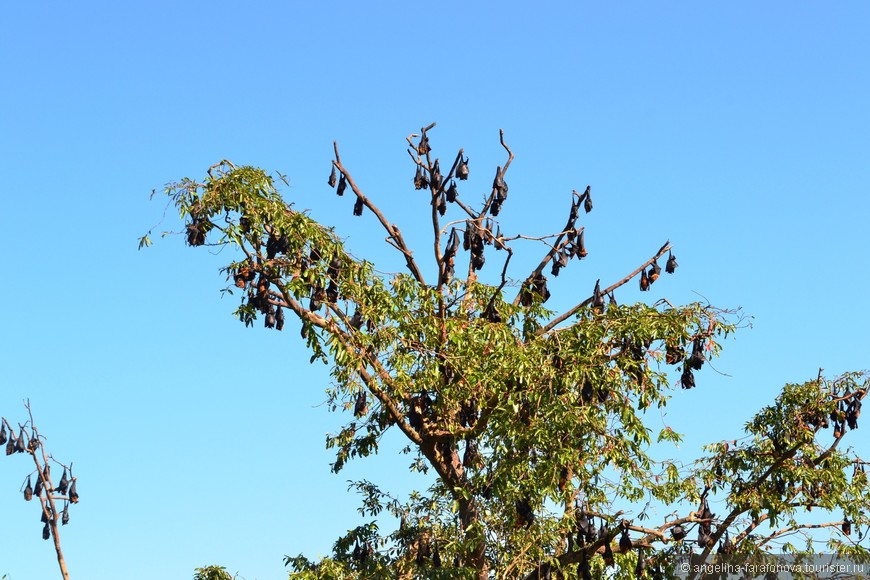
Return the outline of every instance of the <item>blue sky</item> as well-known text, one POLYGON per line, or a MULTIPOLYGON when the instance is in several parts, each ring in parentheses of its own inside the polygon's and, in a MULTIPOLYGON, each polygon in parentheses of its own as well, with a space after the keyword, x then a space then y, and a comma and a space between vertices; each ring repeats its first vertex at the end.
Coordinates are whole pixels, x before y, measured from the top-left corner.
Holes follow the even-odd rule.
MULTIPOLYGON (((431 145, 446 160, 462 146, 471 158, 470 199, 484 190, 503 154, 497 142, 501 127, 516 156, 508 177, 511 195, 502 214, 504 230, 544 234, 562 226, 572 190, 591 184, 596 209, 584 220, 589 257, 551 282, 553 308, 569 306, 590 293, 596 279, 616 281, 670 238, 682 267, 643 296, 633 287, 620 291, 619 301, 667 299, 743 309, 753 324, 727 341, 715 373, 705 367, 693 392, 678 392, 664 420, 689 434, 677 454, 689 460, 702 443, 736 436, 753 411, 771 402, 783 383, 868 367, 866 221, 870 204, 870 89, 867 3, 728 2, 518 3, 404 3, 156 2, 6 3, 0 10, 0 192, 5 218, 0 237, 5 252, 0 393, 0 415, 22 421, 28 396, 53 454, 75 462, 82 499, 61 535, 72 575, 90 580, 191 577, 194 566, 217 562, 250 580, 284 578, 283 554, 326 554, 337 535, 358 522, 345 480, 356 477, 394 480, 399 490, 415 484, 392 449, 332 476, 323 442, 342 420, 321 407, 328 368, 309 364, 294 324, 284 334, 245 328, 230 316, 236 300, 221 298, 218 268, 229 257, 186 249, 177 236, 137 253, 136 240, 162 218, 164 200, 148 201, 151 190, 182 176, 198 177, 222 158, 288 174, 287 199, 337 227, 354 252, 376 257, 385 270, 400 268, 368 220, 351 219, 351 205, 326 187, 332 140, 339 140, 344 163, 418 248, 426 248, 425 201, 413 190, 404 137, 435 120, 431 145), (697 416, 701 405, 718 410, 713 418, 697 416)), ((55 577, 51 544, 40 540, 39 514, 16 493, 30 466, 22 457, 0 458, 0 571, 17 580, 55 577)), ((179 227, 171 211, 157 231, 179 227)))

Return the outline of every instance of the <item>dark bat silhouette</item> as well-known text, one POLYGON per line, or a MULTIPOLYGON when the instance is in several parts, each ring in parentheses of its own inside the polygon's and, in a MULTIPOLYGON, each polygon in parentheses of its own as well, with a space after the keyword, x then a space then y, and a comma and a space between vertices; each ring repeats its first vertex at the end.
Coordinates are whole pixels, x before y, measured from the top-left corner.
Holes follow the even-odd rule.
POLYGON ((336 185, 336 179, 337 179, 335 166, 333 164, 332 168, 328 181, 328 182, 329 187, 335 187, 336 185))
POLYGON ((436 192, 440 189, 442 181, 442 177, 440 171, 440 166, 439 161, 440 160, 436 159, 433 165, 430 175, 430 182, 433 188, 436 192))
POLYGON ((629 532, 627 526, 622 529, 622 534, 619 541, 619 548, 622 553, 627 552, 631 550, 633 545, 629 535, 629 532))
POLYGON ((276 324, 275 329, 282 332, 284 326, 285 320, 285 316, 283 312, 283 309, 279 306, 276 313, 276 324))
POLYGON ((692 353, 688 361, 690 367, 695 370, 700 370, 705 362, 703 340, 699 339, 695 339, 693 343, 692 353))
POLYGON ((354 415, 359 418, 367 412, 367 396, 365 391, 360 391, 357 396, 355 403, 354 410, 354 415))
POLYGON ((418 164, 414 180, 415 189, 419 190, 428 187, 428 181, 422 171, 422 169, 418 164))
POLYGON ((675 270, 678 266, 678 264, 674 256, 669 251, 669 257, 667 261, 665 271, 670 274, 673 274, 675 270))
POLYGON ((456 169, 456 175, 458 179, 463 180, 467 180, 469 175, 469 171, 468 164, 469 159, 467 157, 463 160, 461 156, 456 169))
POLYGON ((643 574, 645 567, 645 561, 643 552, 642 548, 638 547, 637 550, 637 561, 635 569, 635 579, 642 580, 643 574))
POLYGON ((604 299, 600 287, 600 278, 596 283, 593 294, 592 305, 593 309, 599 311, 603 311, 604 305, 604 299))
POLYGON ((67 471, 64 467, 63 475, 56 488, 56 490, 62 494, 66 494, 69 485, 69 481, 67 475, 67 471))
POLYGON ((650 284, 647 276, 646 271, 642 270, 639 283, 641 291, 648 291, 650 284))
POLYGON ((458 191, 456 186, 455 181, 451 181, 451 185, 446 192, 446 200, 449 202, 455 202, 458 196, 458 191))
POLYGON ((661 268, 655 260, 648 271, 647 276, 651 285, 653 283, 659 278, 661 272, 661 268))
POLYGON ((420 139, 419 143, 417 147, 417 152, 421 155, 426 155, 431 149, 428 138, 424 133, 420 139))
POLYGON ((682 373, 680 381, 683 389, 690 389, 695 387, 695 381, 693 373, 691 367, 687 364, 686 364, 682 373))

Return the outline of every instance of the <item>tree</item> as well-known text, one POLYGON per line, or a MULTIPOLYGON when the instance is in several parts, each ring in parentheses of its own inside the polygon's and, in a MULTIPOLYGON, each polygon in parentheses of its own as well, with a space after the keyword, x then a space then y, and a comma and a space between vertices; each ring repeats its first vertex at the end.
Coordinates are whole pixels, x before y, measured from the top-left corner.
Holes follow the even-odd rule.
POLYGON ((31 501, 35 498, 40 509, 43 540, 52 540, 62 578, 68 580, 69 574, 60 543, 59 526, 69 523, 69 506, 79 501, 79 495, 77 491, 77 478, 73 475, 72 464, 67 465, 56 460, 44 447, 44 439, 35 424, 29 401, 25 401, 25 405, 29 418, 25 423, 18 423, 16 437, 16 428, 4 417, 0 419, 0 445, 5 445, 5 455, 24 454, 30 455, 35 467, 27 476, 22 485, 21 491, 25 501, 31 501), (51 468, 52 462, 63 470, 62 475, 56 484, 52 481, 51 468))
POLYGON ((720 552, 752 555, 795 532, 828 531, 833 548, 850 553, 867 553, 848 532, 867 523, 864 461, 838 448, 847 431, 855 428, 869 378, 861 373, 786 386, 775 404, 760 411, 747 426, 748 438, 712 444, 692 466, 651 458, 653 445, 681 439, 670 427, 654 434, 644 422, 645 412, 665 406, 674 389, 667 368, 675 364, 682 389, 695 388, 695 373, 720 350, 720 340, 741 325, 740 313, 701 304, 616 304, 615 291, 635 279, 644 291, 677 263, 668 242, 622 279, 589 289, 589 296, 561 314, 544 307, 550 295, 545 269, 552 275, 587 255, 580 215, 592 211, 591 188, 572 193, 567 221, 557 233, 541 237, 502 233, 497 217, 508 196, 507 174, 514 157, 501 132, 506 161, 497 169, 479 210, 460 198, 457 183, 469 179, 469 162, 461 148, 445 175, 428 141, 433 124, 406 138, 415 171, 413 183, 431 205, 433 267, 428 271, 394 225, 356 183, 335 146, 328 186, 354 199, 353 214, 375 219, 387 234, 386 242, 403 257, 407 272, 381 275, 370 261, 353 257, 337 234, 281 199, 275 179, 260 169, 223 161, 211 167, 202 181, 186 179, 167 185, 165 192, 181 213, 189 246, 226 245, 239 251, 224 268, 233 289, 242 292, 236 316, 249 327, 261 316, 267 328, 284 329, 286 313, 296 316, 312 358, 329 362, 334 383, 327 396, 332 409, 350 412, 346 425, 326 443, 337 452, 331 469, 338 473, 348 460, 373 455, 384 432, 398 429, 407 440, 413 469, 435 472, 434 484, 406 499, 395 498, 372 481, 355 482, 365 513, 375 519, 385 510, 401 522, 395 530, 383 534, 375 523, 358 527, 336 541, 333 555, 314 563, 302 556, 285 558, 293 577, 510 578, 590 577, 590 569, 616 564, 654 577, 671 572, 677 557, 696 550, 704 560, 718 544, 720 552), (537 266, 514 283, 508 274, 515 243, 541 243, 545 249, 537 266), (831 521, 808 523, 800 517, 815 507, 834 515, 831 521), (493 283, 479 280, 479 271, 502 255, 493 283), (725 500, 727 514, 712 515, 707 502, 714 496, 725 500), (676 510, 664 520, 650 520, 651 505, 676 510), (442 223, 449 207, 461 218, 442 223))
POLYGON ((219 566, 207 566, 200 568, 196 568, 193 580, 234 580, 234 577, 227 572, 225 567, 219 566))

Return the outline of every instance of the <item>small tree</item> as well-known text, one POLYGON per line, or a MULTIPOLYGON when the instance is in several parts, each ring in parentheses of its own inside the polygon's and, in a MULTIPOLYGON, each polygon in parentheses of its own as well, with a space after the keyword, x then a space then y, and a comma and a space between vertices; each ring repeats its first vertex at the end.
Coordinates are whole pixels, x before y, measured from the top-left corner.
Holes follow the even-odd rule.
POLYGON ((469 178, 469 162, 461 148, 445 174, 429 143, 431 124, 406 139, 415 172, 413 185, 431 206, 432 269, 426 270, 401 233, 353 179, 335 144, 329 186, 354 200, 353 214, 376 220, 406 264, 407 272, 381 275, 370 261, 353 257, 335 232, 288 205, 277 192, 275 180, 260 169, 223 161, 210 168, 204 181, 185 179, 165 189, 185 220, 187 244, 229 246, 240 251, 223 270, 243 297, 235 315, 248 326, 262 316, 267 328, 283 329, 287 312, 301 321, 301 335, 316 359, 330 363, 334 385, 328 392, 330 408, 350 411, 347 424, 326 443, 337 451, 332 470, 338 473, 349 459, 373 455, 384 432, 397 429, 407 439, 415 470, 435 472, 435 483, 403 501, 366 480, 352 485, 362 495, 363 511, 374 519, 385 509, 401 522, 395 530, 383 534, 375 523, 355 528, 336 542, 333 555, 314 563, 302 556, 285 559, 298 578, 365 577, 501 578, 590 577, 590 569, 615 564, 655 576, 670 571, 677 556, 697 549, 704 560, 716 545, 725 553, 754 554, 792 533, 825 528, 837 550, 865 553, 846 527, 865 525, 868 500, 863 461, 838 449, 848 429, 855 429, 868 377, 855 374, 786 386, 775 405, 764 409, 747 425, 748 438, 711 445, 692 466, 650 458, 652 444, 681 439, 670 427, 654 435, 644 421, 646 411, 666 406, 673 389, 666 367, 676 365, 682 389, 695 388, 695 373, 720 350, 719 340, 740 325, 739 314, 700 304, 616 304, 615 291, 635 279, 644 291, 677 265, 668 242, 620 280, 588 289, 589 295, 562 313, 548 310, 547 268, 552 276, 588 254, 580 216, 593 210, 591 188, 572 193, 567 219, 559 231, 542 237, 503 233, 497 216, 508 197, 507 173, 515 156, 500 134, 506 158, 485 183, 486 196, 478 209, 466 202, 457 185, 469 178), (541 261, 515 284, 508 274, 515 243, 527 240, 544 245, 541 261), (808 524, 799 518, 814 506, 835 514, 830 522, 808 524), (478 279, 484 264, 502 257, 490 284, 478 279), (714 495, 724 500, 728 513, 714 515, 707 504, 714 495), (675 509, 669 518, 651 520, 652 508, 675 509), (443 222, 449 208, 460 217, 443 222), (697 529, 697 542, 686 536, 697 529))
POLYGON ((219 566, 207 566, 200 568, 196 568, 193 580, 234 580, 234 576, 227 572, 225 567, 219 566))
POLYGON ((47 453, 44 446, 44 438, 40 433, 34 422, 29 401, 24 403, 30 419, 24 423, 17 424, 17 429, 4 417, 0 419, 0 445, 5 445, 6 456, 17 454, 30 454, 36 468, 28 474, 22 485, 21 491, 25 500, 30 501, 36 498, 41 511, 42 533, 43 540, 52 539, 62 577, 67 580, 69 575, 65 559, 60 545, 59 525, 66 525, 69 521, 69 505, 78 502, 77 479, 73 474, 72 463, 68 465, 57 461, 52 455, 47 453), (62 475, 55 486, 51 477, 51 463, 62 469, 62 475))

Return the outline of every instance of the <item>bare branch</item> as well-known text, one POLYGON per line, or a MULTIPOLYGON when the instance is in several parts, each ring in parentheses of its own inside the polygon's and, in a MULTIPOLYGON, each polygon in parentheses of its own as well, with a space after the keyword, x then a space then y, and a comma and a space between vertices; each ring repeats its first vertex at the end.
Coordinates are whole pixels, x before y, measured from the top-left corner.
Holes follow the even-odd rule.
MULTIPOLYGON (((664 253, 672 248, 667 240, 655 255, 622 279, 611 285, 602 291, 602 295, 607 295, 628 282, 647 268, 654 262, 660 258, 664 253)), ((591 303, 593 298, 591 296, 556 318, 538 331, 539 335, 548 332, 583 308, 591 303)))
POLYGON ((347 170, 342 164, 340 158, 338 150, 337 142, 334 142, 335 159, 333 163, 338 170, 343 174, 352 190, 363 203, 378 219, 387 232, 389 238, 396 244, 393 246, 398 248, 405 258, 407 266, 417 281, 421 284, 425 285, 422 273, 413 257, 413 253, 407 246, 398 228, 394 225, 390 224, 381 211, 372 203, 370 199, 363 194, 347 170))

